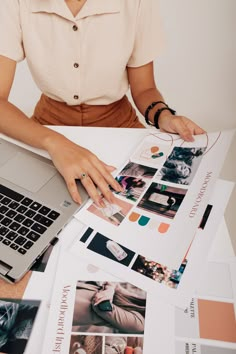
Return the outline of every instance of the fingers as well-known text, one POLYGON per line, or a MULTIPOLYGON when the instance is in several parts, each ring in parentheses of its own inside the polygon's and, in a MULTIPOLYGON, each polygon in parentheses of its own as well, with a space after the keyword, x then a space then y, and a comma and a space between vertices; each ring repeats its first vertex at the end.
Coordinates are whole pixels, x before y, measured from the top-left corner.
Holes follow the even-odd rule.
POLYGON ((197 135, 206 133, 204 130, 192 121, 189 119, 185 117, 178 117, 180 118, 177 123, 177 125, 176 132, 180 135, 183 140, 191 142, 195 140, 194 139, 193 135, 197 135))
POLYGON ((81 204, 82 200, 77 187, 75 180, 79 179, 88 193, 91 199, 95 202, 97 206, 101 207, 105 207, 105 202, 104 204, 103 198, 105 198, 108 202, 113 203, 115 202, 115 197, 111 190, 109 186, 110 186, 116 191, 122 191, 123 189, 120 185, 108 171, 107 166, 112 168, 114 171, 114 167, 103 164, 99 159, 96 163, 97 167, 91 166, 88 170, 91 172, 73 173, 74 177, 71 177, 72 173, 69 174, 69 176, 64 176, 69 192, 73 200, 79 204, 81 204))
POLYGON ((105 167, 107 170, 107 171, 112 172, 116 170, 116 167, 109 165, 108 165, 104 163, 103 163, 105 167))
POLYGON ((116 191, 121 192, 123 189, 120 185, 106 169, 102 166, 101 165, 101 169, 98 174, 96 170, 92 170, 90 174, 90 176, 94 182, 98 187, 105 199, 106 199, 111 203, 115 201, 115 198, 109 187, 110 186, 116 191))
POLYGON ((94 296, 93 301, 94 306, 96 306, 103 301, 106 300, 103 296, 98 296, 98 293, 94 296))
POLYGON ((162 131, 179 134, 182 139, 186 141, 190 142, 194 141, 194 135, 197 135, 207 133, 202 128, 189 119, 183 116, 177 116, 169 115, 161 118, 160 122, 160 127, 162 131))
POLYGON ((64 178, 69 192, 72 198, 76 203, 81 204, 82 204, 82 200, 80 194, 79 194, 75 179, 74 178, 70 178, 68 179, 64 178))
POLYGON ((178 122, 175 120, 176 127, 175 128, 176 133, 178 133, 182 139, 189 142, 194 142, 193 133, 186 123, 186 121, 181 119, 179 119, 178 122))

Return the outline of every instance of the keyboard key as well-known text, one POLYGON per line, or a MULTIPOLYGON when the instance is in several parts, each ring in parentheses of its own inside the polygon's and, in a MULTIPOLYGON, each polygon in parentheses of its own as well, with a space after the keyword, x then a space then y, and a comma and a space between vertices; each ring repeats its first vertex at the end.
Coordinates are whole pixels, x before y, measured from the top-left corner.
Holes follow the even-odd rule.
POLYGON ((19 205, 20 204, 14 201, 13 201, 9 204, 9 208, 14 209, 16 209, 19 205))
POLYGON ((10 229, 5 228, 7 227, 1 226, 0 227, 0 235, 5 236, 9 230, 10 229))
POLYGON ((31 241, 27 241, 25 245, 24 244, 24 248, 28 250, 29 249, 33 246, 34 243, 31 241))
POLYGON ((32 218, 36 213, 36 212, 30 209, 28 209, 25 213, 26 216, 30 218, 32 218))
POLYGON ((54 220, 56 220, 59 216, 60 214, 57 212, 53 210, 48 214, 48 217, 54 220))
POLYGON ((1 242, 7 246, 9 246, 11 243, 11 241, 7 239, 5 239, 1 242))
POLYGON ((40 234, 42 234, 47 230, 46 227, 45 227, 40 224, 36 223, 30 228, 40 234))
POLYGON ((12 219, 17 215, 17 212, 13 210, 10 209, 5 215, 8 217, 12 219))
POLYGON ((17 237, 17 233, 16 233, 12 231, 8 232, 8 233, 6 237, 8 239, 12 241, 17 237))
POLYGON ((28 206, 33 202, 33 200, 29 198, 25 197, 21 202, 23 205, 28 206))
POLYGON ((16 250, 20 247, 19 246, 13 243, 10 245, 10 248, 14 249, 12 250, 16 250))
POLYGON ((40 238, 40 235, 35 232, 31 231, 27 234, 27 236, 26 237, 31 240, 35 242, 36 241, 40 238))
POLYGON ((40 203, 34 202, 30 205, 30 208, 34 210, 38 210, 42 205, 40 203))
POLYGON ((11 224, 12 220, 6 217, 1 221, 1 224, 5 226, 9 226, 11 224))
POLYGON ((21 205, 15 210, 18 212, 24 214, 27 209, 25 206, 21 205))
POLYGON ((23 255, 27 252, 25 249, 21 248, 19 248, 18 251, 20 253, 23 255))
POLYGON ((20 223, 24 220, 25 220, 26 217, 25 216, 21 214, 17 214, 14 218, 14 220, 20 223))
POLYGON ((18 229, 21 225, 20 224, 16 222, 12 222, 12 224, 8 227, 12 230, 15 231, 19 230, 18 229))
POLYGON ((1 204, 6 205, 8 205, 11 201, 12 200, 6 197, 5 197, 1 200, 1 204))
POLYGON ((0 222, 4 217, 4 215, 0 214, 0 222))
POLYGON ((36 216, 35 214, 34 220, 38 222, 47 227, 52 226, 50 225, 54 222, 53 221, 46 217, 39 214, 37 214, 36 216))
POLYGON ((18 233, 24 236, 29 232, 29 229, 23 226, 19 229, 18 228, 18 233))
POLYGON ((52 209, 47 208, 49 207, 43 206, 39 209, 39 213, 44 214, 42 215, 47 215, 50 211, 52 209))
POLYGON ((9 208, 3 205, 1 206, 0 207, 0 212, 1 214, 5 214, 9 209, 9 208))
POLYGON ((33 226, 31 225, 35 222, 31 219, 27 218, 27 219, 23 221, 23 225, 27 227, 33 226))
POLYGON ((0 193, 14 200, 19 202, 20 201, 24 198, 24 196, 4 186, 0 184, 0 193))
POLYGON ((23 236, 18 236, 16 240, 15 241, 16 244, 21 246, 26 242, 26 238, 22 237, 23 236))

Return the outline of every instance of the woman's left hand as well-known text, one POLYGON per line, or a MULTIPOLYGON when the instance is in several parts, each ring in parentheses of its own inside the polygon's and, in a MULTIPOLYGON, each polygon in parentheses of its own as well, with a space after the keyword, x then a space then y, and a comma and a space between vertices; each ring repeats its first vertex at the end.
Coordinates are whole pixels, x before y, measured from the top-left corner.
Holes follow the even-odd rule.
POLYGON ((159 116, 159 126, 161 131, 166 132, 179 134, 182 139, 190 142, 194 141, 193 135, 197 135, 206 133, 206 131, 200 127, 198 125, 188 118, 183 116, 175 116, 171 114, 165 114, 159 116))

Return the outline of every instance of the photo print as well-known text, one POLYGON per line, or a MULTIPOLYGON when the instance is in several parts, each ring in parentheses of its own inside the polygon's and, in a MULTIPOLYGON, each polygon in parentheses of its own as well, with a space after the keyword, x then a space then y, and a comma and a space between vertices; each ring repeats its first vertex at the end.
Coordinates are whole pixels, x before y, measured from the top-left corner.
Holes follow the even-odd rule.
POLYGON ((103 337, 101 336, 85 335, 81 335, 73 334, 71 337, 69 352, 68 354, 102 354, 103 352, 103 337))
POLYGON ((179 268, 179 269, 175 270, 171 269, 166 266, 164 266, 154 261, 152 261, 143 256, 139 255, 135 261, 131 269, 159 283, 161 283, 171 288, 177 288, 186 267, 187 263, 187 259, 184 259, 179 268))
POLYGON ((109 202, 104 198, 102 199, 105 205, 105 207, 99 207, 94 203, 89 206, 87 210, 93 214, 110 223, 116 226, 119 226, 125 218, 128 213, 131 209, 132 205, 120 199, 116 198, 115 203, 111 203, 109 202))
POLYGON ((99 233, 96 233, 92 240, 87 247, 88 249, 106 257, 117 262, 127 266, 129 265, 135 254, 136 253, 110 239, 99 233))
POLYGON ((171 153, 168 157, 160 171, 161 180, 166 181, 177 184, 189 185, 192 181, 200 163, 203 155, 206 149, 207 148, 196 148, 178 147, 174 147, 171 153))
POLYGON ((36 301, 5 299, 0 299, 0 352, 9 354, 11 353, 18 354, 22 354, 25 352, 28 341, 30 337, 33 326, 39 307, 40 302, 36 301))
POLYGON ((105 354, 134 354, 143 354, 143 337, 131 337, 121 336, 123 337, 117 336, 106 336, 105 339, 105 354))
POLYGON ((188 190, 175 187, 171 187, 163 184, 153 182, 141 199, 138 204, 137 207, 158 215, 172 219, 174 218, 188 190))
POLYGON ((116 193, 134 202, 136 202, 145 190, 153 177, 156 173, 157 169, 150 167, 131 162, 129 162, 122 170, 118 175, 116 179, 123 188, 125 192, 116 192, 116 193))
POLYGON ((102 333, 143 334, 144 332, 146 304, 146 292, 143 290, 127 282, 95 281, 77 281, 75 295, 75 299, 72 326, 72 333, 102 333))

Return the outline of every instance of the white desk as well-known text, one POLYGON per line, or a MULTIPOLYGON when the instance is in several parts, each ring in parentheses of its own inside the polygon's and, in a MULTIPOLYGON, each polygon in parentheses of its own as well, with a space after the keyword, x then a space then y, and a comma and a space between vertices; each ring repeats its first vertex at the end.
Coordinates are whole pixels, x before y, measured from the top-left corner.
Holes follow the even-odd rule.
MULTIPOLYGON (((71 127, 53 127, 53 129, 63 134, 73 141, 89 149, 98 155, 98 157, 108 164, 116 166, 119 168, 126 160, 139 143, 148 132, 147 129, 125 129, 103 128, 71 127)), ((40 294, 40 288, 45 286, 38 279, 42 279, 43 283, 43 274, 36 280, 34 278, 30 279, 31 276, 30 271, 17 285, 10 285, 0 280, 0 297, 5 298, 20 298, 29 293, 31 287, 37 287, 40 294)), ((220 227, 215 239, 209 258, 211 260, 221 260, 221 259, 234 257, 234 253, 225 220, 223 219, 220 227)), ((72 223, 77 221, 73 220, 71 224, 68 224, 65 230, 65 234, 70 232, 70 227, 73 227, 72 223)), ((36 149, 31 149, 45 156, 48 156, 44 151, 40 151, 36 149)), ((41 329, 43 332, 44 327, 41 323, 41 329)), ((13 140, 5 137, 8 140, 12 141, 13 140)), ((19 145, 26 146, 18 142, 19 145)), ((40 344, 40 335, 38 339, 40 344)))
MULTIPOLYGON (((139 143, 148 132, 148 129, 142 129, 106 128, 73 127, 63 127, 51 127, 52 129, 61 133, 73 141, 96 153, 99 158, 108 164, 110 164, 119 168, 129 157, 139 143)), ((215 243, 212 257, 220 257, 224 255, 226 256, 233 257, 234 253, 225 221, 223 219, 220 231, 220 235, 216 238, 216 245, 215 243)), ((27 274, 25 278, 16 285, 11 285, 0 282, 1 287, 0 294, 3 297, 22 297, 31 274, 27 274)), ((48 157, 47 153, 44 151, 32 148, 24 144, 4 136, 0 134, 0 136, 17 144, 28 148, 44 156, 48 157)))

